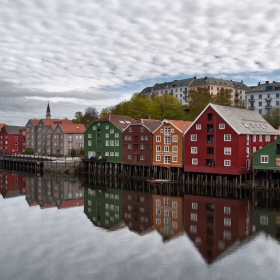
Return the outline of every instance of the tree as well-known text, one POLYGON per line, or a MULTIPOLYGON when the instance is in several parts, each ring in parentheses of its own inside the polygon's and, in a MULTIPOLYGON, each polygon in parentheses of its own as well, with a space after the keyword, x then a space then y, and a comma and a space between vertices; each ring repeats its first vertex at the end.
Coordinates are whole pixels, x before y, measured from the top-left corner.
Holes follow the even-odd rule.
POLYGON ((231 98, 232 92, 232 90, 231 89, 227 89, 221 88, 217 95, 213 97, 213 103, 218 105, 231 106, 232 104, 231 98))
POLYGON ((277 129, 280 124, 280 108, 276 107, 278 108, 274 108, 270 109, 268 113, 264 115, 263 116, 264 119, 272 126, 276 129, 277 129))
POLYGON ((77 124, 79 124, 83 122, 83 113, 79 111, 80 112, 76 112, 73 120, 72 121, 77 124))
POLYGON ((190 112, 190 116, 191 120, 194 120, 203 110, 207 105, 213 101, 213 96, 210 94, 209 89, 205 88, 198 88, 195 90, 190 90, 188 96, 189 108, 190 112))

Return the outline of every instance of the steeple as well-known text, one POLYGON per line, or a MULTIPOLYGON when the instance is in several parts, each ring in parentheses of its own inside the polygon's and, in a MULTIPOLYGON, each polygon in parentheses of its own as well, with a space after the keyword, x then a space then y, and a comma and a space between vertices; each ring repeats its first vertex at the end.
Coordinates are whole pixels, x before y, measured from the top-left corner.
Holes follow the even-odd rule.
POLYGON ((51 116, 49 102, 47 107, 46 114, 46 119, 51 119, 51 116))

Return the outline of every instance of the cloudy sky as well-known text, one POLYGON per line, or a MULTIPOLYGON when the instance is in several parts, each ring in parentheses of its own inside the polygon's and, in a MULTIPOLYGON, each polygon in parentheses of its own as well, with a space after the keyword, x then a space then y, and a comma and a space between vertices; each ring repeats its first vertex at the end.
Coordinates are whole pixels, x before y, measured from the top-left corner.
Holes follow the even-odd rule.
POLYGON ((173 1, 167 0, 140 1, 118 0, 113 1, 69 0, 0 0, 0 122, 17 125, 25 125, 30 118, 44 118, 47 105, 50 101, 52 117, 72 119, 76 111, 83 111, 87 107, 95 107, 99 112, 104 108, 129 99, 133 93, 159 82, 169 81, 196 76, 201 78, 205 75, 244 81, 248 85, 255 85, 259 81, 273 80, 280 81, 278 64, 280 60, 279 44, 280 7, 277 1, 269 0, 265 1, 245 0, 238 2, 230 0, 226 1, 184 0, 173 1))

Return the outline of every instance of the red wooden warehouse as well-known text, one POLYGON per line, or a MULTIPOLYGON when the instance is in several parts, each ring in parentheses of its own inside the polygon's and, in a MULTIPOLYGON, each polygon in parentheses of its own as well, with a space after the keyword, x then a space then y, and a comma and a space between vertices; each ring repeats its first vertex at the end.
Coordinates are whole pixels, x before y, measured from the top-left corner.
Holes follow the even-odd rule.
POLYGON ((191 172, 215 174, 240 175, 246 174, 251 172, 251 154, 262 147, 267 145, 277 139, 279 133, 256 112, 240 108, 217 105, 210 103, 196 119, 185 133, 184 142, 184 172, 191 172))

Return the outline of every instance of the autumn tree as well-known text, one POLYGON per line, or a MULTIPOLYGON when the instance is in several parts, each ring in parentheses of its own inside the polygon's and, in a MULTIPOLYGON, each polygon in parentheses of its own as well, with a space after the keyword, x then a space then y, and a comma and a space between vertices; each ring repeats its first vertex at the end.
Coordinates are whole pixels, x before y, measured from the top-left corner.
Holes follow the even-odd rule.
POLYGON ((98 118, 98 112, 95 107, 87 107, 85 110, 84 114, 81 112, 80 111, 75 113, 74 119, 72 121, 75 123, 79 123, 83 124, 87 127, 95 120, 98 118))
POLYGON ((213 97, 213 103, 218 105, 231 106, 232 104, 231 98, 232 92, 232 90, 231 89, 227 89, 221 88, 217 95, 213 97))
POLYGON ((79 111, 80 112, 76 112, 73 120, 72 121, 77 124, 79 124, 83 122, 83 113, 79 111))
POLYGON ((273 108, 269 110, 267 114, 263 115, 263 118, 272 126, 276 129, 277 129, 280 124, 280 109, 279 107, 277 108, 273 108))
POLYGON ((210 93, 208 88, 198 88, 195 90, 190 90, 188 96, 189 107, 190 115, 191 120, 194 120, 203 110, 209 103, 213 102, 213 97, 210 93))

